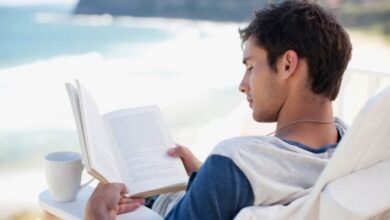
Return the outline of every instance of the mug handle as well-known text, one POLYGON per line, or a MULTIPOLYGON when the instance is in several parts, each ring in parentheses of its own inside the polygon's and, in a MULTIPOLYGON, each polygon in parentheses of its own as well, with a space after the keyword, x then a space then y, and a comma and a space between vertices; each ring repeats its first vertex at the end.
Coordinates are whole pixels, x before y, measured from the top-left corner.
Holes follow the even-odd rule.
POLYGON ((96 179, 92 177, 90 180, 80 186, 79 191, 83 189, 83 188, 87 186, 96 179))
MULTIPOLYGON (((96 179, 94 178, 93 176, 90 180, 85 183, 81 185, 80 186, 79 191, 80 191, 87 186, 92 182, 94 182, 92 181, 96 179)), ((85 168, 84 164, 80 164, 82 165, 82 171, 85 171, 84 166, 85 168)))

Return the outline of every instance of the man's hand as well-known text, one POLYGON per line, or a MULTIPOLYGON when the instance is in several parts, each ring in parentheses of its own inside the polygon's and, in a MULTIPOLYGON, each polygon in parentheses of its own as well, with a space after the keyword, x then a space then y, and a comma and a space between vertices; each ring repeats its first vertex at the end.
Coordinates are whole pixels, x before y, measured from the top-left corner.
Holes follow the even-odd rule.
POLYGON ((144 199, 135 199, 125 198, 124 194, 128 192, 128 190, 124 184, 120 183, 111 183, 107 184, 99 183, 98 185, 89 199, 85 211, 85 219, 105 219, 103 220, 114 219, 119 214, 126 213, 134 210, 144 204, 144 199))
POLYGON ((176 147, 168 150, 168 155, 172 156, 173 157, 180 157, 185 167, 186 171, 188 175, 191 175, 192 172, 197 172, 202 164, 193 154, 188 148, 178 144, 176 144, 176 147))

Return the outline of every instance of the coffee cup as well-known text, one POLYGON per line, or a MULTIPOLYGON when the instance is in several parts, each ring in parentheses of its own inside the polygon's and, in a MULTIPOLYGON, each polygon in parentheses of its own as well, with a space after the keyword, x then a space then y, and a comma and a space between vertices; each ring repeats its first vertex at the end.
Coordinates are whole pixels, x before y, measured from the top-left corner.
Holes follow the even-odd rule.
POLYGON ((76 152, 53 152, 45 156, 45 173, 49 192, 55 202, 69 202, 75 200, 79 191, 83 186, 81 184, 81 177, 83 169, 82 159, 80 154, 76 152))

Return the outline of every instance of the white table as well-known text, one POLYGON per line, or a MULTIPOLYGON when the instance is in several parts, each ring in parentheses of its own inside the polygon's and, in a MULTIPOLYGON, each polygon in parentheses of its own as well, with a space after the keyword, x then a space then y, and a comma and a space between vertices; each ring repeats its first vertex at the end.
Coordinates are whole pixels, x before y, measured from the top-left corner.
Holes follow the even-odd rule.
MULTIPOLYGON (((57 202, 53 200, 48 190, 43 191, 39 195, 39 203, 42 208, 46 211, 61 219, 78 220, 82 220, 84 215, 84 211, 87 201, 94 189, 93 187, 87 186, 81 190, 78 194, 76 200, 69 202, 57 202)), ((136 210, 136 211, 120 215, 116 218, 119 220, 130 220, 134 219, 139 220, 162 220, 163 218, 156 213, 145 206, 142 206, 136 210)))

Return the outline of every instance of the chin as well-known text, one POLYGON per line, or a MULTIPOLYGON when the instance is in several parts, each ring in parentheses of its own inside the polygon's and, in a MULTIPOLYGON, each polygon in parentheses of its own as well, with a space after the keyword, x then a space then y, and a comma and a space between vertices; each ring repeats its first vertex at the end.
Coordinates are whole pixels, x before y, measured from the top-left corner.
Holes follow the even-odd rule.
POLYGON ((264 114, 255 113, 257 112, 253 111, 253 119, 258 122, 269 123, 276 122, 277 120, 277 118, 271 116, 263 113, 264 114))

